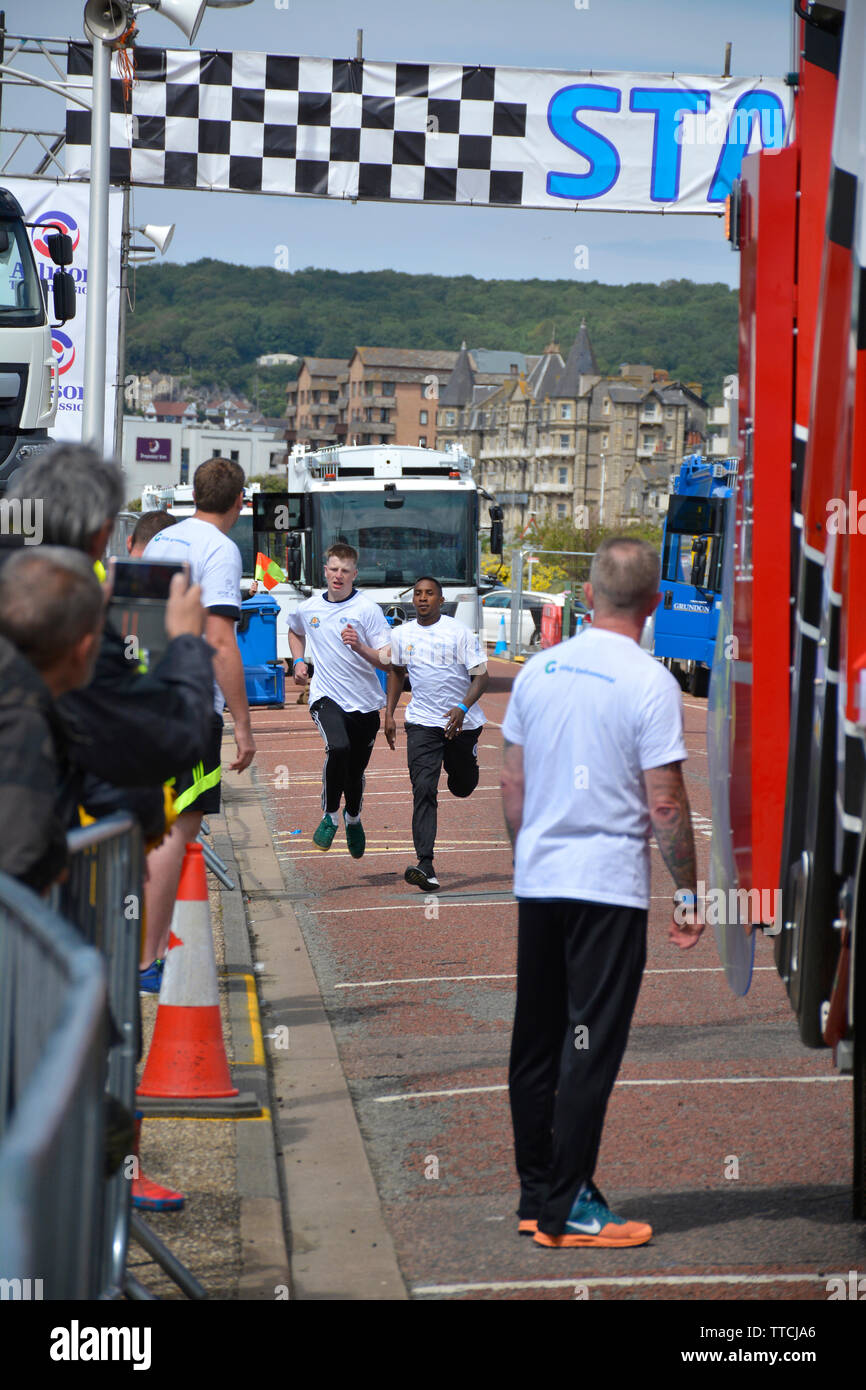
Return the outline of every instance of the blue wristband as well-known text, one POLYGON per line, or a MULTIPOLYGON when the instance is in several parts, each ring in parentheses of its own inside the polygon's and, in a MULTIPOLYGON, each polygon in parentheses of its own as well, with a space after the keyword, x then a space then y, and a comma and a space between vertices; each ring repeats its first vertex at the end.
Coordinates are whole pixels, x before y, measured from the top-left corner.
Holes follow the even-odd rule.
POLYGON ((463 703, 457 703, 456 708, 462 709, 464 713, 468 713, 468 709, 463 703))
POLYGON ((293 664, 293 668, 300 663, 306 663, 305 657, 303 657, 294 659, 293 664))

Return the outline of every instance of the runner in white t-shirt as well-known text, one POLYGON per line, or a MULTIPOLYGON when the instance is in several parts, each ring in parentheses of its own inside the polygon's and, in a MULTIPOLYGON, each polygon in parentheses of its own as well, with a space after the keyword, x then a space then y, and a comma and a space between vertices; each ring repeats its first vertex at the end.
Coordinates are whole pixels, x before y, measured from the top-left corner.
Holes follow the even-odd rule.
POLYGON ((382 687, 372 668, 342 639, 343 631, 351 624, 374 647, 384 647, 391 633, 381 608, 353 586, 357 573, 357 550, 346 544, 334 544, 327 551, 324 571, 327 589, 302 603, 289 619, 289 639, 295 684, 305 685, 309 675, 304 651, 309 644, 313 658, 313 674, 310 686, 310 713, 325 742, 326 758, 323 773, 322 819, 313 836, 313 843, 323 851, 329 850, 336 833, 341 800, 345 799, 344 817, 348 850, 354 859, 364 856, 365 836, 360 816, 366 770, 380 725, 379 711, 385 702, 382 687))
MULTIPOLYGON (((502 789, 505 819, 515 850, 515 892, 518 898, 517 997, 509 1073, 516 1164, 520 1181, 519 1230, 545 1246, 637 1246, 651 1239, 651 1226, 613 1214, 593 1181, 607 1103, 624 1053, 644 967, 649 896, 649 835, 652 831, 678 888, 694 909, 696 874, 693 832, 682 772, 685 757, 680 690, 672 675, 638 647, 644 623, 659 603, 659 558, 652 546, 628 536, 604 540, 594 556, 585 594, 595 619, 592 628, 532 659, 517 676, 503 727, 505 750, 502 789)), ((681 949, 693 946, 704 929, 692 915, 677 911, 668 938, 681 949)))
POLYGON ((390 747, 395 748, 396 728, 394 713, 408 672, 413 695, 406 711, 407 758, 413 790, 413 839, 418 863, 406 869, 404 878, 426 893, 440 890, 433 862, 437 824, 438 784, 444 764, 449 792, 460 799, 471 795, 478 783, 477 743, 485 717, 476 703, 488 684, 486 655, 477 636, 461 623, 441 613, 443 594, 440 582, 429 575, 415 581, 413 596, 417 619, 391 629, 389 651, 380 653, 366 646, 347 628, 343 639, 377 666, 390 665, 384 732, 390 747))

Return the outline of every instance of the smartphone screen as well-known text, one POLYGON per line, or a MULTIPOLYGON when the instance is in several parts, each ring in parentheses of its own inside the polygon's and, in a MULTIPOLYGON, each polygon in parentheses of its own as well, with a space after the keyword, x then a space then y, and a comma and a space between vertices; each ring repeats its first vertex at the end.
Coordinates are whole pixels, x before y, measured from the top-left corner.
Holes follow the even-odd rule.
POLYGON ((188 564, 166 561, 151 561, 144 559, 120 559, 113 556, 109 565, 109 573, 112 583, 111 592, 113 600, 143 600, 164 601, 168 599, 171 580, 176 573, 188 573, 188 564))

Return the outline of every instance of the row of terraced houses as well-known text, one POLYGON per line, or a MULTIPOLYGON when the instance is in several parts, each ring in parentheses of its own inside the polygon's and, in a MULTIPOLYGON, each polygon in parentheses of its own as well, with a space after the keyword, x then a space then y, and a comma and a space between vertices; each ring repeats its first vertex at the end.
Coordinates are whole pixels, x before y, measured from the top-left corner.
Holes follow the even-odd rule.
POLYGON ((459 443, 475 460, 476 478, 504 506, 506 534, 518 534, 534 515, 538 520, 591 518, 613 526, 640 519, 657 521, 667 508, 670 476, 690 449, 724 453, 728 444, 711 440, 711 412, 698 383, 669 380, 667 372, 642 364, 623 364, 617 376, 601 375, 585 322, 565 358, 554 341, 539 355, 462 347, 456 352, 357 346, 350 359, 305 358, 298 377, 287 387, 287 440, 318 448, 334 443, 415 445, 440 448, 459 443))

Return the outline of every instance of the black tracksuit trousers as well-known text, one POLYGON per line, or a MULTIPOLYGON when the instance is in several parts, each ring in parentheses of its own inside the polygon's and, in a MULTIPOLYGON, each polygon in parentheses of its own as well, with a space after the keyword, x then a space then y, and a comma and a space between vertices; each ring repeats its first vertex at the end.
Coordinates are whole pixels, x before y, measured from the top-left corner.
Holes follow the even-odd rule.
POLYGON ((310 708, 310 713, 325 742, 326 756, 322 777, 323 784, 322 803, 323 811, 337 813, 341 800, 345 796, 345 810, 348 815, 360 815, 365 780, 364 772, 369 761, 380 725, 379 710, 368 712, 344 711, 331 697, 320 697, 310 708))
POLYGON ((446 772, 448 789, 455 797, 464 798, 471 795, 478 783, 479 775, 476 747, 482 728, 463 730, 452 739, 446 739, 444 729, 424 726, 407 722, 405 726, 407 739, 407 759, 413 791, 413 839, 418 862, 425 867, 432 865, 437 827, 438 785, 443 764, 446 772))
POLYGON ((592 1178, 599 1149, 606 1108, 623 1057, 645 963, 647 910, 575 900, 520 899, 519 903, 517 999, 509 1069, 509 1086, 517 1168, 521 1186, 519 1217, 538 1220, 539 1229, 550 1235, 562 1234, 573 1202, 582 1184, 592 1178))

